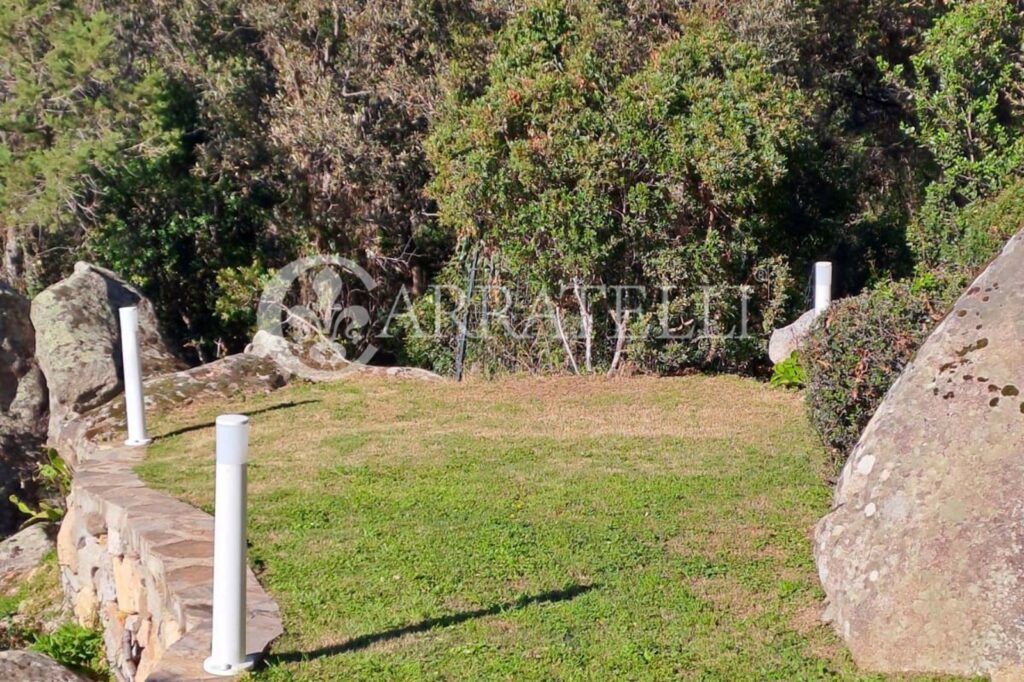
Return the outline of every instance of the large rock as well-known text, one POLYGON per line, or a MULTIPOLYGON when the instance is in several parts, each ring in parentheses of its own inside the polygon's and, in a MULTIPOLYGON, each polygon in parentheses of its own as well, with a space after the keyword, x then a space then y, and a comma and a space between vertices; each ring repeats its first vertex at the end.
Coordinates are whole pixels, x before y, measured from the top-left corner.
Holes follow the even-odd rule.
POLYGON ((30 301, 0 281, 0 424, 6 434, 12 426, 20 430, 37 431, 44 425, 47 408, 47 398, 45 380, 35 360, 35 333, 30 318, 30 301))
POLYGON ((0 680, 7 680, 21 682, 87 682, 87 678, 79 675, 62 666, 43 654, 26 650, 0 651, 0 680))
POLYGON ((816 527, 815 557, 829 603, 826 613, 846 641, 857 664, 875 671, 916 671, 1024 679, 1024 353, 1024 240, 1019 233, 962 297, 930 337, 884 399, 845 466, 835 494, 834 508, 816 527))
POLYGON ((33 502, 35 497, 31 482, 46 436, 47 392, 44 377, 35 360, 35 335, 30 318, 30 301, 0 281, 0 533, 5 534, 15 528, 23 519, 13 506, 7 501, 12 492, 33 502))
POLYGON ((793 352, 798 351, 808 336, 818 315, 815 310, 811 308, 790 325, 774 330, 769 340, 769 357, 773 364, 778 364, 789 358, 793 352))
POLYGON ((0 542, 0 588, 16 582, 41 565, 45 556, 56 544, 47 532, 43 524, 34 524, 0 542))
MULTIPOLYGON (((290 376, 271 360, 248 354, 236 354, 196 367, 147 379, 143 385, 147 413, 156 414, 194 402, 222 400, 244 394, 268 393, 286 384, 290 376)), ((73 469, 97 447, 104 448, 109 441, 123 439, 126 422, 123 400, 114 400, 64 425, 59 432, 51 435, 54 445, 64 456, 73 469)), ((158 432, 149 435, 160 437, 158 432)))
POLYGON ((376 366, 350 362, 334 349, 329 343, 306 347, 263 329, 259 329, 246 349, 246 353, 271 360, 286 373, 311 382, 329 382, 342 379, 352 374, 357 374, 432 381, 442 381, 441 376, 422 368, 394 366, 376 366))
POLYGON ((41 292, 31 303, 31 318, 36 330, 36 355, 49 387, 51 437, 64 421, 110 401, 123 390, 118 308, 133 305, 138 306, 140 351, 144 376, 181 369, 182 364, 171 351, 161 335, 152 306, 139 291, 108 270, 81 262, 76 264, 72 275, 41 292))

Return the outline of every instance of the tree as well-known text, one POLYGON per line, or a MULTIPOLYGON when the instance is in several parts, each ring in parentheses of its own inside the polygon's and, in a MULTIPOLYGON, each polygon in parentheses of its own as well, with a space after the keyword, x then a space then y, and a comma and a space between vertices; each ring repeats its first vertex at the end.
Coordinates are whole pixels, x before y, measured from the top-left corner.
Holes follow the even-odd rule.
POLYGON ((117 163, 125 152, 140 158, 160 156, 169 141, 153 123, 152 104, 160 95, 163 74, 114 51, 115 19, 104 11, 88 11, 77 3, 49 3, 15 0, 0 9, 0 219, 5 256, 2 275, 23 289, 35 290, 49 283, 72 262, 89 223, 94 220, 103 194, 98 172, 117 163))
MULTIPOLYGON (((477 240, 501 254, 511 277, 524 277, 534 290, 554 293, 556 306, 573 305, 583 328, 584 356, 590 356, 589 340, 608 325, 620 339, 626 322, 613 316, 602 326, 583 292, 606 285, 679 286, 683 292, 673 305, 683 320, 692 319, 703 303, 702 286, 733 287, 754 282, 754 272, 764 260, 788 249, 778 199, 799 149, 808 143, 803 124, 809 105, 788 77, 770 72, 760 52, 711 23, 694 17, 678 39, 656 50, 634 68, 632 35, 591 4, 554 1, 534 2, 501 32, 482 93, 450 92, 427 146, 436 172, 430 190, 438 204, 441 223, 462 238, 477 240)), ((721 360, 728 351, 710 341, 675 345, 683 364, 721 360)), ((576 349, 567 347, 570 363, 576 349)), ((720 331, 730 327, 722 318, 720 331)))
POLYGON ((892 68, 893 79, 900 83, 916 114, 916 123, 908 132, 929 155, 933 165, 922 211, 912 227, 911 241, 925 267, 960 264, 968 257, 961 253, 964 233, 963 207, 996 195, 1024 168, 1024 138, 1021 134, 1024 117, 1024 65, 1021 48, 1024 37, 1024 14, 1007 0, 982 0, 955 4, 925 35, 921 50, 911 58, 911 69, 892 68))

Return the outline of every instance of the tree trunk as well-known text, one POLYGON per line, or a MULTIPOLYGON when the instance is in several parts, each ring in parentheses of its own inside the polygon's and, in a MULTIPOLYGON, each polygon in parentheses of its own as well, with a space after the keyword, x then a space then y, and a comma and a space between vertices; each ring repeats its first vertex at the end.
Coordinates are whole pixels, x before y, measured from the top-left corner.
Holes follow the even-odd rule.
POLYGON ((10 285, 21 290, 24 277, 24 256, 14 224, 6 226, 3 248, 3 277, 10 285))
POLYGON ((556 302, 553 306, 555 318, 556 329, 562 342, 571 366, 575 374, 580 374, 573 350, 564 331, 564 326, 562 321, 561 308, 556 302))
POLYGON ((584 335, 584 363, 587 373, 593 373, 592 354, 593 328, 593 317, 585 295, 585 291, 581 292, 581 287, 578 279, 573 279, 573 290, 577 300, 580 309, 581 329, 584 335))
POLYGON ((629 311, 624 311, 620 321, 613 312, 612 317, 617 329, 617 335, 614 353, 607 376, 610 377, 614 375, 617 370, 621 360, 625 343, 628 327, 629 311))

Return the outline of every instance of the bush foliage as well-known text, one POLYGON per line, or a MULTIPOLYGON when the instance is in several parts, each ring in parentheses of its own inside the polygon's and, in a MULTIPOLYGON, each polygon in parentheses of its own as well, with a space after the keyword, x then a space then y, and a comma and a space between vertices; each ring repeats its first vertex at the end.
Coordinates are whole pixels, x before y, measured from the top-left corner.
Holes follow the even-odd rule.
MULTIPOLYGON (((705 285, 723 290, 756 283, 754 273, 782 254, 796 255, 791 231, 799 229, 780 202, 804 148, 813 144, 807 135, 809 104, 791 79, 772 72, 763 54, 711 24, 694 23, 650 57, 636 64, 624 26, 586 3, 544 2, 517 16, 498 36, 498 48, 479 97, 455 91, 444 104, 427 147, 436 172, 429 189, 438 204, 441 224, 459 238, 479 243, 487 252, 501 255, 496 277, 523 284, 526 293, 552 292, 554 307, 570 326, 582 325, 583 350, 565 343, 565 356, 573 366, 588 371, 611 364, 614 343, 591 349, 590 339, 616 338, 616 324, 605 311, 612 302, 601 286, 670 286, 681 292, 667 302, 676 318, 700 319, 705 285), (592 303, 578 293, 598 291, 592 303)), ((728 354, 758 351, 738 344, 704 344, 676 364, 745 360, 728 354)), ((737 324, 738 306, 716 306, 714 326, 725 330, 737 324)))
POLYGON ((795 389, 803 388, 807 382, 807 373, 803 365, 801 355, 799 351, 794 351, 790 356, 775 366, 770 381, 770 385, 780 388, 795 389))
POLYGON ((825 317, 825 323, 816 328, 802 357, 809 377, 806 399, 813 425, 840 462, 849 453, 884 395, 944 312, 952 305, 976 274, 1001 250, 1007 239, 1024 227, 1024 183, 1016 180, 999 194, 970 204, 955 214, 957 239, 943 249, 952 265, 938 269, 923 268, 916 278, 898 283, 882 283, 860 295, 836 302, 825 317))
POLYGON ((916 121, 908 124, 911 137, 927 151, 932 177, 924 189, 924 203, 911 225, 910 240, 923 266, 953 268, 974 265, 971 259, 972 235, 967 235, 965 222, 961 214, 964 207, 998 194, 1024 168, 1024 138, 1020 135, 1024 114, 1024 62, 1021 51, 1024 34, 1024 16, 1014 3, 1003 0, 982 0, 954 4, 924 35, 921 50, 911 58, 910 69, 895 68, 895 73, 906 78, 905 92, 913 106, 916 121))
MULTIPOLYGON (((512 286, 528 300, 546 295, 552 311, 542 333, 525 342, 514 332, 533 324, 529 305, 512 306, 495 332, 469 340, 469 364, 487 371, 759 369, 766 332, 800 311, 804 273, 815 259, 836 262, 838 295, 915 273, 952 289, 974 272, 1018 225, 1022 147, 1022 14, 1016 2, 921 3, 914 0, 720 0, 629 2, 618 0, 301 0, 285 4, 256 0, 103 0, 50 3, 16 0, 0 7, 0 276, 30 294, 66 275, 79 257, 94 260, 126 275, 150 296, 169 331, 200 361, 242 349, 253 330, 255 299, 268 274, 299 256, 331 252, 355 261, 381 284, 367 302, 378 332, 401 292, 418 311, 436 316, 434 283, 465 292, 474 262, 485 285, 512 286), (608 314, 618 294, 602 286, 674 287, 668 324, 648 308, 620 320, 608 314), (710 297, 713 333, 737 327, 740 287, 750 295, 750 339, 726 339, 696 331, 710 297)), ((393 356, 451 371, 460 326, 445 315, 437 339, 418 338, 405 319, 386 342, 393 356)), ((476 291, 469 319, 480 325, 488 293, 476 291)))
POLYGON ((81 626, 77 623, 67 621, 52 632, 38 635, 31 648, 51 658, 58 663, 77 671, 90 673, 106 669, 106 664, 102 633, 81 626))
POLYGON ((837 463, 842 463, 888 390, 942 314, 945 306, 928 287, 903 283, 883 283, 864 293, 835 302, 816 324, 801 357, 808 378, 805 398, 812 423, 827 446, 833 450, 837 463))

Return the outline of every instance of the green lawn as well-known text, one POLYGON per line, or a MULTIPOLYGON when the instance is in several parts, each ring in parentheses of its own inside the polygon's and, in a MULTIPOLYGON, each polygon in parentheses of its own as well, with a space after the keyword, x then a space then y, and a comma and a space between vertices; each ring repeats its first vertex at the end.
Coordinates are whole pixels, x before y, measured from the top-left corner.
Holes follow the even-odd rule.
POLYGON ((157 440, 140 472, 148 481, 210 511, 212 506, 213 417, 225 411, 253 414, 250 475, 250 559, 261 580, 282 606, 286 632, 257 678, 271 680, 406 679, 741 680, 860 679, 839 640, 818 622, 821 600, 810 552, 809 528, 827 508, 831 490, 822 480, 825 455, 806 423, 798 396, 731 376, 616 380, 521 378, 461 385, 361 379, 329 386, 298 385, 267 396, 244 398, 221 405, 195 405, 156 421, 157 440))

